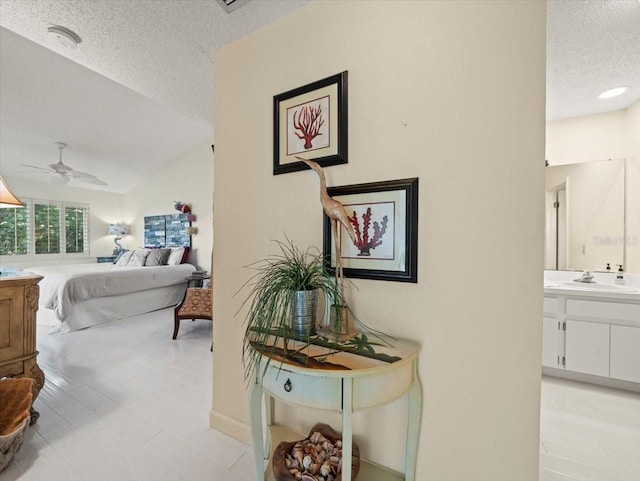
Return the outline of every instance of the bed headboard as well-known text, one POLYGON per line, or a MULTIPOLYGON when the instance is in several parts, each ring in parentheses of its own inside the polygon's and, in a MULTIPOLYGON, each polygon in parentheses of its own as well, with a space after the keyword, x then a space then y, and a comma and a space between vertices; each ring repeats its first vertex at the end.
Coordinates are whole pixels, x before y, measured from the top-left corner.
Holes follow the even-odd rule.
POLYGON ((188 228, 192 225, 188 214, 172 214, 166 215, 144 216, 144 247, 150 247, 154 248, 161 247, 191 246, 191 236, 188 232, 188 228))

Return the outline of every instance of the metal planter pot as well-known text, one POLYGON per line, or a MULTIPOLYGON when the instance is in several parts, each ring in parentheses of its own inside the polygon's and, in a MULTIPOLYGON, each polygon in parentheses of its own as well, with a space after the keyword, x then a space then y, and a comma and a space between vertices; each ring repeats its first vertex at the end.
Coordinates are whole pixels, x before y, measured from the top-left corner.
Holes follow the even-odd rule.
POLYGON ((290 308, 290 324, 293 334, 297 338, 305 338, 316 334, 316 320, 318 297, 318 289, 304 291, 294 291, 290 308))

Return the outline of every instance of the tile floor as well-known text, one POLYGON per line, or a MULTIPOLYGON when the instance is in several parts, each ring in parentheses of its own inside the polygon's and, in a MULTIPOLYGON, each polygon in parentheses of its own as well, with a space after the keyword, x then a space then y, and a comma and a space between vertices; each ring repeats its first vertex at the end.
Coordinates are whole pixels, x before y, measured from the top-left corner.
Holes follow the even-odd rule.
POLYGON ((209 412, 211 408, 211 322, 182 320, 178 340, 173 341, 173 309, 167 309, 67 334, 48 334, 47 329, 39 326, 37 336, 38 362, 46 377, 45 386, 36 401, 36 409, 41 413, 38 422, 29 430, 24 444, 13 463, 0 476, 0 481, 205 481, 251 481, 255 479, 252 455, 249 447, 209 428, 209 412))
POLYGON ((640 481, 640 394, 623 391, 555 378, 545 377, 542 384, 540 467, 540 481, 640 481))
MULTIPOLYGON (((39 363, 48 379, 35 405, 42 415, 37 424, 29 430, 24 444, 13 463, 0 475, 0 481, 212 481, 253 481, 255 477, 250 447, 208 428, 211 393, 211 324, 206 321, 183 321, 178 340, 170 340, 173 329, 172 308, 64 335, 47 333, 45 327, 38 330, 39 363)), ((552 378, 544 378, 542 386, 540 481, 640 481, 640 395, 552 378)))

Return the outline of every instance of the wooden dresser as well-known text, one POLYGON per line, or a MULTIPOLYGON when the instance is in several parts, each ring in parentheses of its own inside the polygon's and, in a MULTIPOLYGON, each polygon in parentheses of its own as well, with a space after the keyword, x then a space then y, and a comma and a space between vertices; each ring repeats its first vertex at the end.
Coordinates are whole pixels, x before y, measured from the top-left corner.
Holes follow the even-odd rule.
POLYGON ((33 394, 34 401, 44 384, 44 375, 36 361, 38 353, 36 349, 36 312, 38 308, 39 288, 38 284, 42 276, 28 274, 5 277, 0 277, 0 378, 7 377, 28 377, 34 379, 33 394))

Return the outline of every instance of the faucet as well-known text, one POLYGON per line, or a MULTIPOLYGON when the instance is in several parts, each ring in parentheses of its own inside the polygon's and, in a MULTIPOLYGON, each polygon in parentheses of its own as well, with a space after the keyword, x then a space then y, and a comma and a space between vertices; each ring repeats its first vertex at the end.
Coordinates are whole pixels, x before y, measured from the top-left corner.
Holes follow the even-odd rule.
POLYGON ((574 279, 575 282, 591 283, 595 283, 594 276, 590 271, 584 271, 580 277, 578 279, 574 279))

